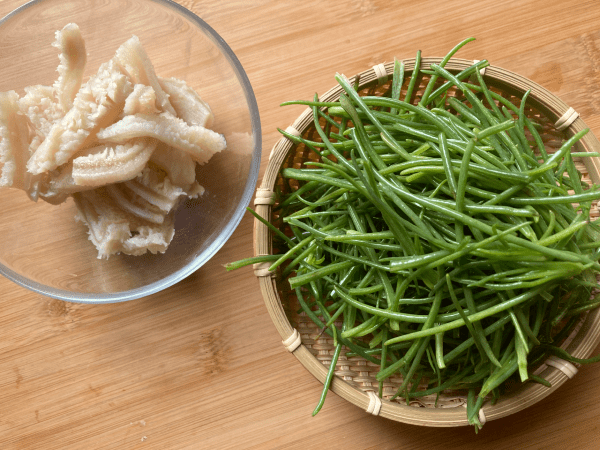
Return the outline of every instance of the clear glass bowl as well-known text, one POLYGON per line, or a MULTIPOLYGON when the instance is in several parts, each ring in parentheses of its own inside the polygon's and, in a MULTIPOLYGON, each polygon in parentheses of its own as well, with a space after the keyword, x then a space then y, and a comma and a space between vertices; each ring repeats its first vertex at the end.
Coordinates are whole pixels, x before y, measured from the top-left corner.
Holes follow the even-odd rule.
POLYGON ((199 177, 206 192, 198 199, 185 202, 178 209, 175 221, 175 237, 165 254, 137 256, 113 255, 107 260, 97 259, 97 251, 88 238, 86 226, 74 220, 75 206, 71 199, 57 207, 41 201, 34 203, 20 190, 0 189, 0 273, 23 286, 39 293, 68 301, 94 303, 125 301, 149 295, 171 286, 200 268, 222 247, 239 223, 252 196, 258 176, 261 152, 261 130, 257 104, 248 78, 232 50, 207 23, 181 6, 168 0, 99 1, 95 0, 38 0, 26 4, 0 20, 0 91, 16 90, 21 95, 24 87, 35 84, 51 85, 57 76, 58 50, 50 45, 54 40, 54 32, 70 22, 78 23, 85 40, 88 57, 85 77, 94 73, 102 62, 108 61, 119 46, 134 34, 140 38, 159 76, 183 79, 209 103, 215 116, 213 129, 227 137, 228 149, 216 155, 205 165, 199 168, 199 177))

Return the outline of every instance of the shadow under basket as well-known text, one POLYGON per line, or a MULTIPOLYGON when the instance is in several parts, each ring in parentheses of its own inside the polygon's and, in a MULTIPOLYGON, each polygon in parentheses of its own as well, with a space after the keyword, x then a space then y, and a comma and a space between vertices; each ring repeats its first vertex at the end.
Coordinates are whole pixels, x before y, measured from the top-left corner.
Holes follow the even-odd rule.
MULTIPOLYGON (((468 425, 465 395, 445 392, 437 401, 434 395, 409 402, 400 397, 390 401, 402 381, 401 376, 388 378, 384 383, 382 401, 377 395, 379 384, 375 377, 379 366, 360 357, 347 357, 343 349, 337 363, 331 390, 348 401, 369 412, 395 421, 424 426, 447 427, 468 425)), ((303 313, 299 313, 297 300, 287 281, 277 272, 270 273, 264 266, 256 265, 255 270, 266 306, 286 348, 321 382, 325 380, 335 347, 332 338, 320 332, 319 328, 303 313)), ((549 152, 559 148, 563 140, 586 128, 585 123, 574 110, 541 86, 519 75, 497 67, 487 66, 483 78, 490 89, 499 93, 517 105, 525 92, 531 90, 527 102, 526 115, 541 125, 540 135, 549 152)), ((481 410, 479 418, 482 423, 518 412, 548 396, 576 373, 576 365, 551 356, 533 372, 549 381, 553 387, 548 387, 535 383, 512 383, 495 404, 485 403, 481 410)), ((285 188, 280 175, 281 169, 289 167, 299 168, 309 159, 315 159, 316 155, 302 144, 297 144, 283 136, 272 149, 261 186, 256 190, 255 211, 268 221, 273 221, 272 207, 275 200, 274 192, 285 188)), ((561 346, 575 358, 588 358, 600 342, 600 310, 596 309, 582 315, 581 320, 561 346)), ((380 64, 349 79, 351 85, 358 82, 358 88, 362 95, 384 95, 390 91, 394 63, 380 64)), ((314 140, 316 135, 312 110, 308 107, 288 129, 288 133, 314 140)), ((270 232, 264 224, 255 220, 254 235, 254 255, 267 255, 273 252, 270 232)), ((584 180, 600 183, 600 165, 595 157, 574 161, 584 180)), ((600 143, 590 131, 576 144, 575 151, 600 152, 600 143)), ((451 72, 456 73, 473 65, 473 61, 453 59, 445 67, 451 72)), ((342 88, 337 85, 319 98, 323 102, 339 100, 342 88)), ((418 101, 428 81, 428 75, 422 75, 417 81, 413 102, 418 101)), ((404 94, 415 63, 415 59, 403 60, 405 67, 404 94)), ((432 64, 441 62, 440 58, 422 58, 420 67, 427 68, 432 64)), ((593 219, 598 218, 598 208, 595 202, 590 213, 593 219)), ((447 95, 458 95, 454 89, 447 95)))

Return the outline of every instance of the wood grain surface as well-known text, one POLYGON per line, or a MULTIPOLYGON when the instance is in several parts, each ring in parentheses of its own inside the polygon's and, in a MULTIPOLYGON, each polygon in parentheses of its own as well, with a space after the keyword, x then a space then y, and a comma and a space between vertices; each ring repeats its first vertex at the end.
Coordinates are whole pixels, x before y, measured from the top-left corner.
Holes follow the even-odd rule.
MULTIPOLYGON (((184 281, 160 293, 136 301, 104 305, 82 305, 45 298, 0 278, 0 449, 469 449, 473 448, 514 449, 600 448, 600 366, 587 366, 550 397, 519 414, 487 423, 477 436, 471 428, 431 429, 406 425, 371 416, 331 393, 317 417, 310 417, 322 387, 285 349, 264 307, 258 284, 250 268, 227 274, 222 265, 252 255, 252 220, 246 216, 228 242, 205 266, 184 281)), ((517 72, 548 88, 579 112, 594 133, 600 137, 600 7, 597 1, 531 1, 465 0, 396 2, 379 0, 299 1, 258 0, 254 1, 180 0, 181 4, 199 15, 223 37, 239 58, 253 86, 261 116, 263 139, 262 177, 271 148, 279 138, 276 127, 286 128, 304 108, 278 106, 282 101, 308 98, 333 86, 336 71, 350 76, 381 62, 413 57, 418 48, 427 56, 443 56, 453 45, 469 35, 478 38, 459 53, 461 58, 490 60, 492 64, 517 72)), ((0 17, 22 4, 24 0, 1 0, 0 17)))

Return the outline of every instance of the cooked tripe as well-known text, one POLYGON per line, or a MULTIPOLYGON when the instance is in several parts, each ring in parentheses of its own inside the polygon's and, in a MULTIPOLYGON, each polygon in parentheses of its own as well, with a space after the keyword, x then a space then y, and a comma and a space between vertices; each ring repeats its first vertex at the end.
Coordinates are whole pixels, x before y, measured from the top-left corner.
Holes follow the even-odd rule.
POLYGON ((24 190, 28 188, 26 179, 29 177, 25 169, 28 153, 29 132, 26 118, 20 112, 18 104, 18 94, 14 91, 10 91, 5 93, 0 93, 0 186, 13 186, 24 190))
POLYGON ((54 45, 59 51, 58 79, 51 85, 36 85, 27 87, 22 98, 14 91, 0 93, 0 186, 22 189, 34 201, 41 199, 51 204, 60 204, 72 196, 78 211, 76 218, 87 226, 90 239, 98 251, 98 258, 106 258, 117 253, 136 255, 165 252, 174 235, 174 212, 183 199, 202 195, 204 190, 196 178, 196 164, 205 164, 214 154, 226 149, 225 137, 209 128, 214 124, 213 112, 196 91, 179 79, 158 77, 140 41, 135 35, 118 48, 113 58, 100 66, 97 72, 84 82, 84 73, 87 57, 85 44, 79 26, 71 23, 55 33, 54 45))
POLYGON ((80 152, 73 160, 72 176, 75 183, 84 186, 97 186, 126 181, 133 178, 142 172, 156 147, 157 140, 149 138, 138 138, 121 145, 109 145, 103 144, 80 152))
POLYGON ((226 148, 225 137, 207 128, 195 125, 190 126, 185 121, 174 116, 169 113, 162 113, 158 115, 151 115, 139 114, 126 116, 119 121, 97 132, 97 138, 101 141, 120 143, 126 142, 130 139, 145 136, 151 136, 176 149, 186 152, 200 164, 204 164, 216 153, 226 148))
POLYGON ((57 101, 55 88, 51 86, 34 85, 25 88, 25 95, 19 99, 19 108, 22 114, 26 115, 29 120, 29 125, 30 131, 33 135, 29 143, 29 151, 27 157, 35 151, 48 134, 54 123, 58 121, 64 117, 65 112, 57 101))
POLYGON ((64 111, 68 111, 73 105, 74 99, 82 84, 83 74, 87 59, 85 44, 79 28, 76 24, 70 23, 65 26, 62 30, 56 31, 55 35, 56 39, 52 45, 60 50, 59 58, 60 63, 57 69, 59 76, 54 85, 58 102, 64 111))
POLYGON ((95 135, 98 130, 113 123, 123 109, 127 96, 132 92, 133 86, 131 82, 112 61, 101 65, 98 73, 85 84, 76 95, 73 106, 60 121, 54 123, 48 134, 28 161, 27 167, 30 172, 34 174, 50 171, 69 161, 73 155, 86 146, 92 144, 96 139, 95 135))
POLYGON ((160 85, 169 96, 169 100, 176 112, 176 115, 185 121, 189 125, 197 125, 208 128, 212 126, 214 117, 208 104, 201 99, 197 92, 190 87, 184 82, 175 78, 165 79, 159 78, 160 85))
POLYGON ((162 223, 157 224, 143 220, 123 210, 114 203, 106 192, 109 186, 74 194, 73 197, 78 208, 76 219, 85 223, 89 229, 89 237, 96 247, 100 258, 106 258, 113 254, 121 252, 132 255, 141 255, 148 251, 152 253, 165 252, 174 235, 173 218, 172 214, 166 215, 162 223))
POLYGON ((154 90, 151 86, 147 86, 140 84, 136 84, 134 87, 133 92, 126 98, 124 108, 121 116, 131 115, 139 113, 144 114, 154 114, 160 112, 156 107, 156 94, 154 90))
POLYGON ((132 81, 136 84, 141 84, 151 86, 155 92, 157 102, 157 106, 159 110, 168 112, 172 114, 177 114, 169 102, 169 97, 162 89, 155 73, 154 68, 137 36, 134 36, 120 46, 115 55, 114 60, 129 76, 132 81))

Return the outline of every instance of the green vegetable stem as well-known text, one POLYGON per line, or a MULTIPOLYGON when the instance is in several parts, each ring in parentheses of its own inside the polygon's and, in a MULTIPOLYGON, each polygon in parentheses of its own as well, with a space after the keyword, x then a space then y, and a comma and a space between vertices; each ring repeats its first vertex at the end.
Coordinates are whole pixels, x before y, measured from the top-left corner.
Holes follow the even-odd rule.
POLYGON ((338 361, 356 354, 378 365, 379 396, 409 400, 429 396, 437 400, 446 390, 466 396, 468 421, 479 429, 478 410, 501 397, 509 378, 548 385, 545 379, 532 375, 532 369, 551 353, 570 358, 558 346, 578 315, 598 306, 600 301, 592 294, 599 268, 600 229, 590 218, 591 203, 600 200, 600 189, 583 182, 572 159, 598 155, 570 151, 588 130, 571 135, 557 149, 543 144, 543 127, 526 114, 529 91, 516 104, 487 87, 478 69, 489 64, 485 60, 457 73, 444 67, 455 53, 472 38, 458 44, 441 62, 422 69, 420 51, 413 71, 405 73, 404 64, 396 61, 388 93, 381 96, 367 95, 340 75, 335 77, 343 91, 339 101, 292 101, 283 104, 303 104, 313 109, 315 133, 298 137, 280 130, 283 135, 317 155, 299 168, 283 168, 280 174, 284 184, 273 209, 279 219, 271 223, 251 212, 271 230, 276 255, 253 257, 228 265, 228 270, 258 262, 267 262, 285 278, 297 296, 302 311, 335 340, 335 348, 321 398, 314 414, 321 410, 338 361), (384 382, 393 376, 403 380, 392 393, 384 382))

